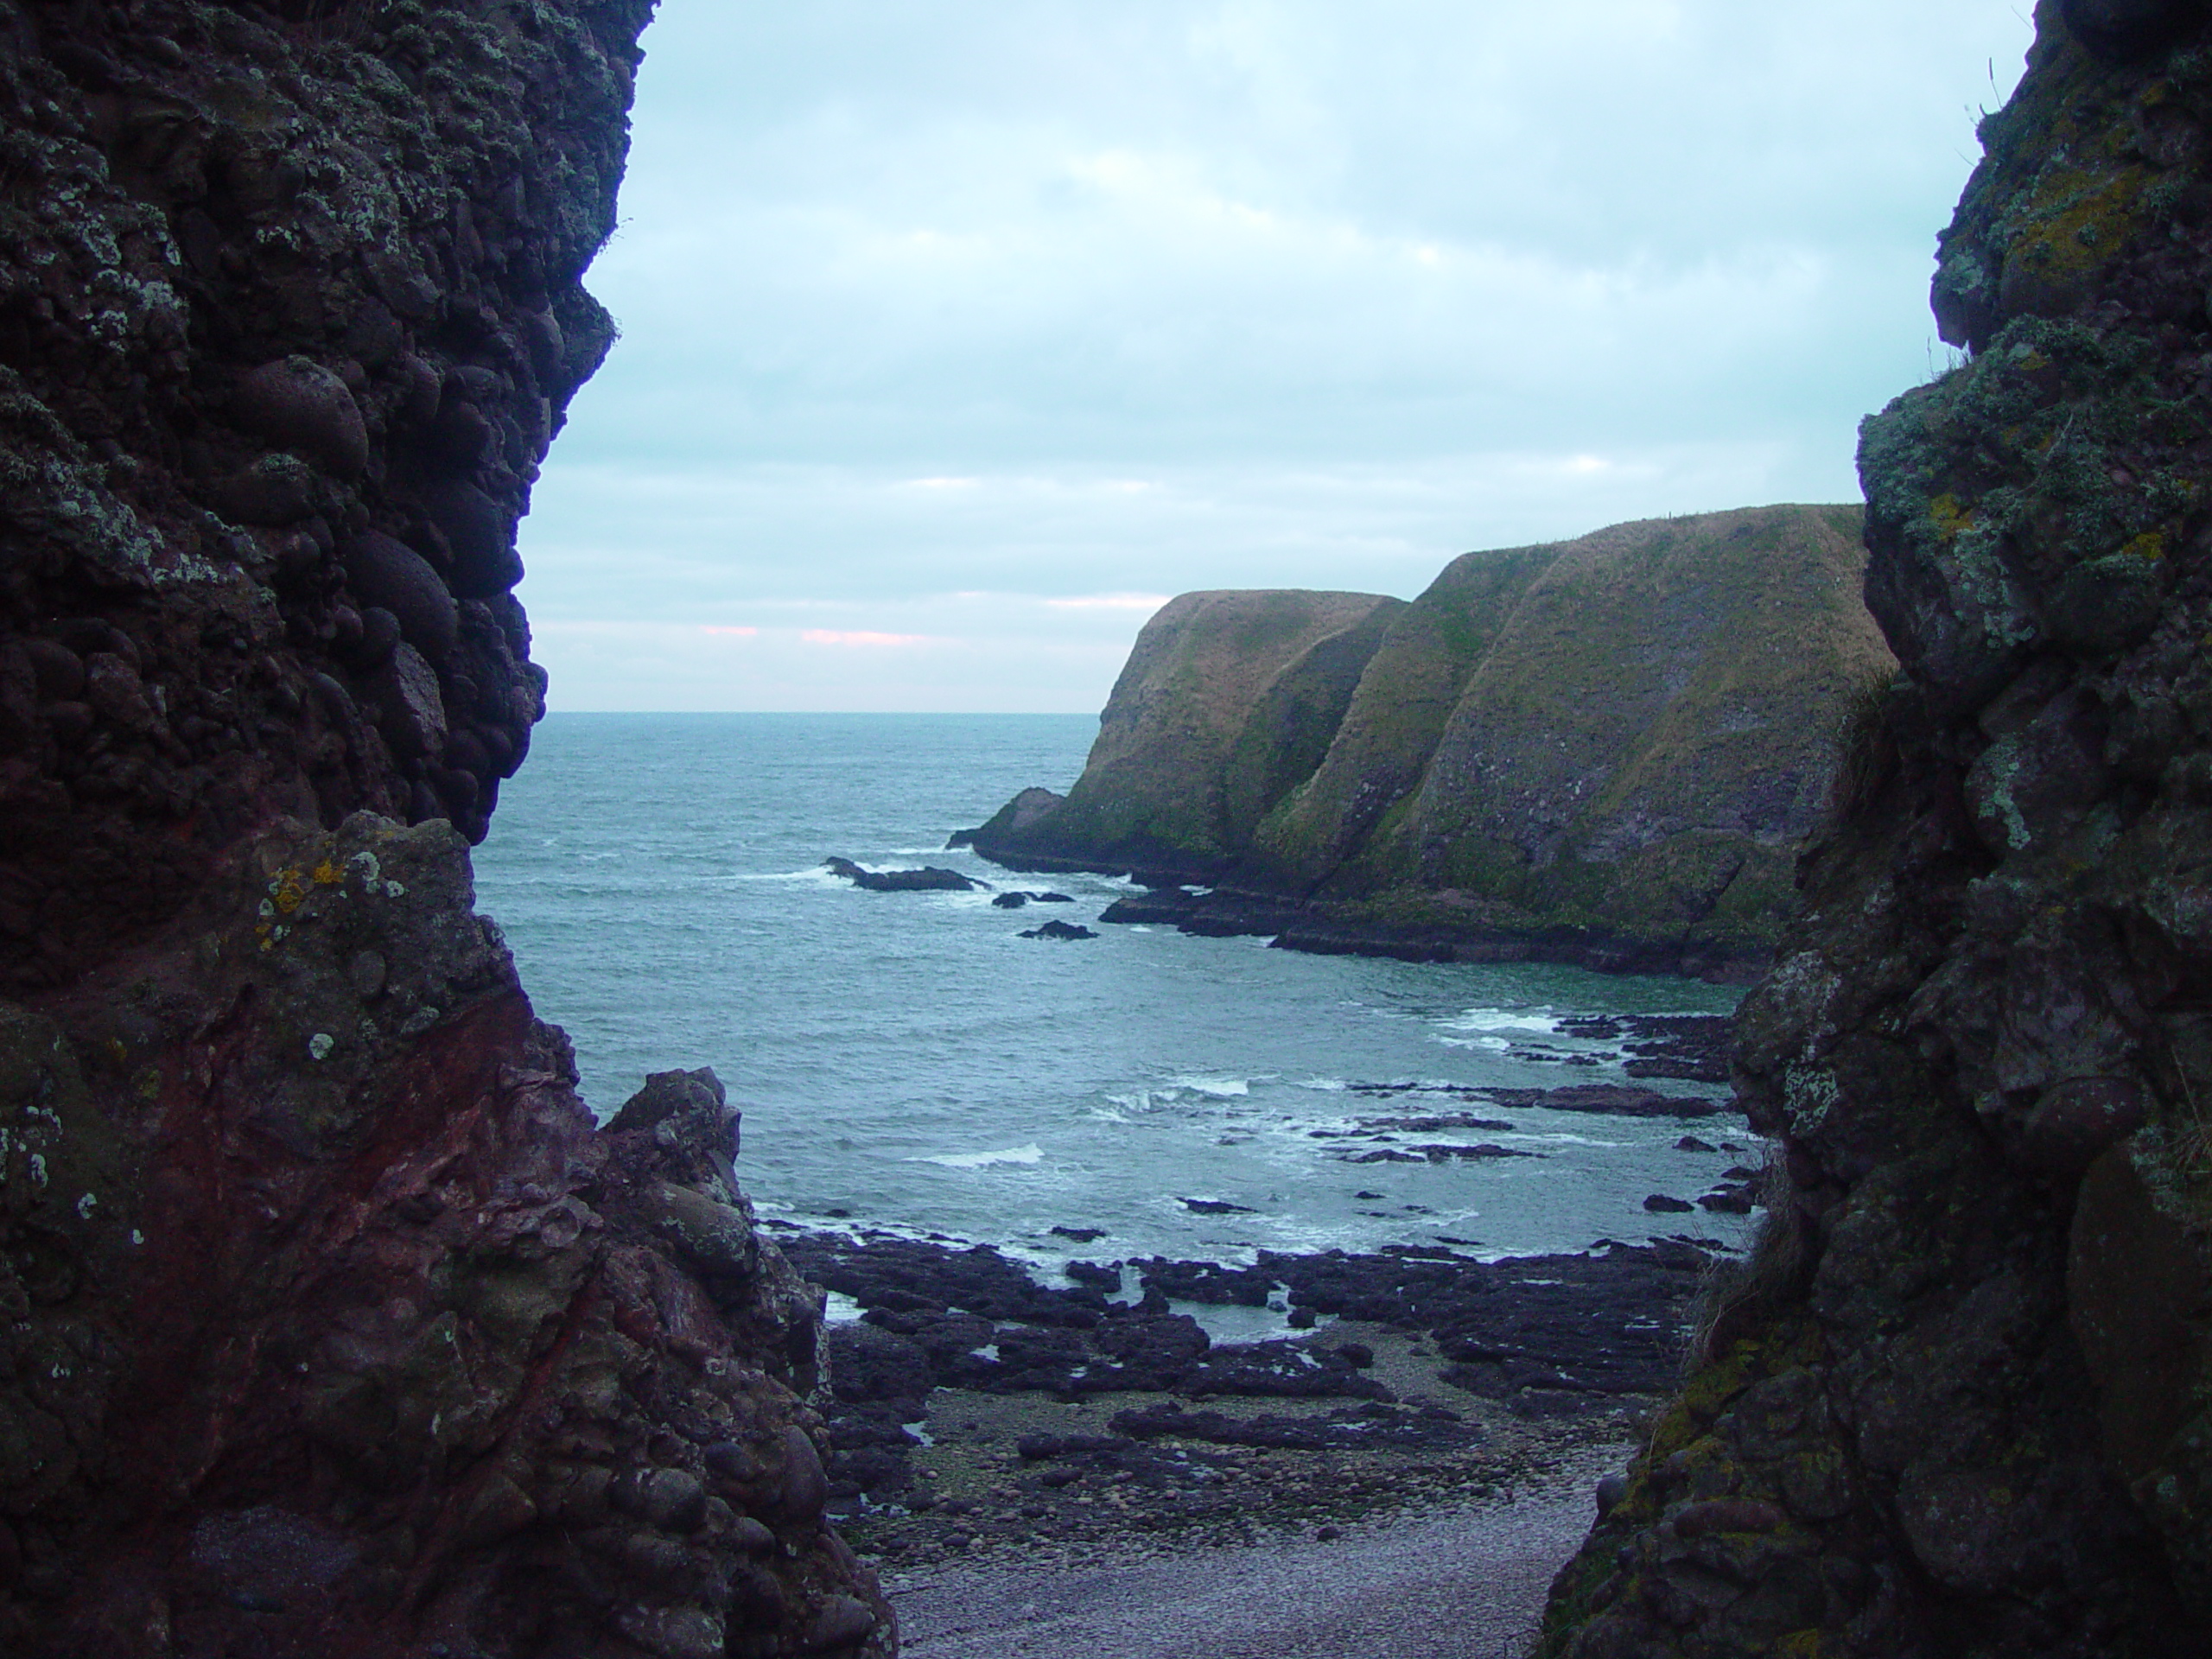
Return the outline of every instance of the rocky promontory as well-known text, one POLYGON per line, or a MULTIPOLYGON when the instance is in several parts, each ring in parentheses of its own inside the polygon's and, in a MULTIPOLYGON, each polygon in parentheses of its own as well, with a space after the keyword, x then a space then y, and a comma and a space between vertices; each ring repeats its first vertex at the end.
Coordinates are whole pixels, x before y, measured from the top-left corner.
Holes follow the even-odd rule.
POLYGON ((827 1521, 818 1297, 757 1233, 734 1181, 735 1119, 710 1072, 661 1074, 602 1129, 578 1098, 566 1039, 535 1020, 495 927, 473 913, 468 857, 543 708, 517 583, 516 523, 564 409, 614 334, 579 279, 611 229, 646 0, 128 0, 86 4, 0 3, 0 1651, 28 1659, 218 1655, 721 1659, 893 1652, 891 1612, 827 1521))
POLYGON ((1802 915, 1738 1019, 1737 1089, 1757 1128, 1782 1140, 1786 1176, 1751 1262, 1716 1287, 1693 1372, 1553 1592, 1545 1659, 2177 1656, 2212 1644, 2212 23, 2197 4, 2044 0, 2024 80, 1981 130, 1986 152, 1940 245, 1935 314, 1970 360, 1900 397, 1862 429, 1870 601, 1906 673, 1855 741, 1846 810, 1806 855, 1802 915))
POLYGON ((1611 967, 1743 976, 1768 957, 1790 902, 1792 861, 1824 809, 1844 718, 1895 666, 1861 601, 1858 509, 1782 506, 1614 526, 1571 543, 1463 556, 1410 604, 1370 595, 1274 592, 1187 594, 1147 623, 1113 692, 1084 772, 1064 798, 1032 788, 969 836, 978 854, 1018 869, 1130 872, 1155 892, 1110 912, 1108 919, 1167 921, 1202 932, 1273 932, 1285 947, 1445 958, 1552 957, 1611 967))

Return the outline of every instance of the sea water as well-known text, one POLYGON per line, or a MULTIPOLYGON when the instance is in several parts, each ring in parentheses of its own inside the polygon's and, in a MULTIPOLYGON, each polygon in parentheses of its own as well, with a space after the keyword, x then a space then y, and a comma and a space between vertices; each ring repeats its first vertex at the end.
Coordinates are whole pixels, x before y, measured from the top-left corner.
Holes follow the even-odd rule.
MULTIPOLYGON (((1069 785, 1097 728, 1090 716, 551 715, 475 856, 480 906, 501 922, 537 1012, 570 1033, 590 1105, 607 1116, 653 1071, 712 1065, 743 1112, 740 1179, 764 1215, 810 1224, 874 1226, 995 1244, 1039 1263, 1153 1255, 1248 1262, 1254 1252, 1451 1243, 1473 1255, 1524 1254, 1686 1232, 1732 1243, 1744 1227, 1726 1216, 1648 1214, 1647 1194, 1697 1195, 1751 1152, 1676 1150, 1685 1129, 1745 1147, 1741 1120, 1601 1117, 1427 1096, 1362 1096, 1358 1084, 1398 1083, 1540 1088, 1626 1079, 1618 1046, 1561 1032, 1571 1014, 1727 1012, 1738 993, 1689 980, 1615 976, 1548 964, 1424 964, 1269 950, 1264 938, 1207 938, 1096 920, 1128 883, 1090 875, 1018 875, 944 844, 1027 785, 1069 785), (1345 1161, 1377 1143, 1333 1138, 1366 1117, 1473 1111, 1513 1128, 1402 1135, 1410 1144, 1485 1141, 1534 1157, 1413 1163, 1345 1161), (874 868, 949 866, 992 885, 972 893, 861 891, 822 868, 835 855, 874 868), (1019 937, 1049 917, 1095 925, 1101 938, 1069 942, 1019 937), (1062 891, 1078 902, 1007 910, 990 902, 1004 888, 1062 891), (1097 1241, 1073 1243, 1054 1227, 1103 1230, 1097 1241)), ((1674 1094, 1723 1091, 1669 1082, 1674 1094)))

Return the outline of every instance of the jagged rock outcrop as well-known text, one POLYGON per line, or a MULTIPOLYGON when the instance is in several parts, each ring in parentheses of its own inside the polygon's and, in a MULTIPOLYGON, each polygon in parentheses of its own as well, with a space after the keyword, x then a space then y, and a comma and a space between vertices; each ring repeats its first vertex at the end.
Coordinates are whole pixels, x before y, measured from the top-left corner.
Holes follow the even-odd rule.
POLYGON ((818 1297, 754 1230, 733 1175, 735 1120, 711 1073, 662 1073, 602 1129, 578 1099, 565 1039, 534 1020, 494 927, 473 914, 467 856, 543 707, 516 583, 514 525, 563 407, 613 335, 578 279, 610 229, 646 0, 120 0, 104 5, 0 2, 0 1651, 29 1659, 225 1654, 691 1659, 894 1651, 889 1607, 824 1520, 818 1297))
POLYGON ((2168 1656, 2212 1651, 2212 22, 2200 5, 2045 0, 2025 79, 1982 131, 1986 151, 1940 245, 1936 314, 1972 361, 1902 397, 1863 429, 1870 602, 1907 671, 1853 755, 1851 809, 1806 858, 1803 911, 1776 970, 1747 998, 1738 1023, 1737 1084, 1756 1124, 1783 1141, 1788 1175, 1751 1266, 1721 1289, 1695 1370, 1552 1599, 1544 1656, 2168 1656))
POLYGON ((971 836, 977 852, 1017 868, 1132 870, 1150 884, 1213 884, 1205 898, 1144 900, 1122 912, 1211 931, 1268 931, 1293 946, 1465 957, 1544 955, 1607 965, 1732 972, 1765 959, 1789 900, 1791 862, 1825 802, 1838 724, 1853 696, 1893 666, 1860 600, 1857 509, 1783 506, 1616 526, 1571 543, 1462 556, 1412 603, 1339 594, 1198 594, 1176 601, 1148 623, 1109 703, 1089 765, 1063 803, 1029 791, 971 836))
POLYGON ((160 934, 34 1010, 0 1004, 0 1648, 17 1656, 118 1654, 728 1656, 890 1652, 890 1611, 824 1522, 817 1295, 756 1232, 731 1170, 736 1120, 711 1072, 660 1074, 601 1130, 578 1098, 566 1039, 534 1020, 494 926, 473 914, 465 842, 442 820, 410 829, 361 813, 336 832, 283 828, 160 934))

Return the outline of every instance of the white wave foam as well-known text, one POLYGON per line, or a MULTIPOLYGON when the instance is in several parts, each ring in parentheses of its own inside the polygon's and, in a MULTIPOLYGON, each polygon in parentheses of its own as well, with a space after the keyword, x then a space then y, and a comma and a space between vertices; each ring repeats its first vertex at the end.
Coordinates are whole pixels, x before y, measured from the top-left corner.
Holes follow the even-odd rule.
POLYGON ((1438 1023, 1448 1028, 1476 1032, 1518 1031, 1554 1035, 1560 1032, 1560 1018, 1547 1008, 1514 1009, 1476 1007, 1438 1023))
POLYGON ((1310 1090, 1329 1092, 1343 1092, 1350 1086, 1346 1079, 1316 1076, 1301 1081, 1297 1086, 1310 1090))
POLYGON ((1033 1166, 1040 1162, 1044 1155, 1040 1145, 1031 1143, 1019 1147, 988 1152, 929 1155, 910 1158, 905 1161, 927 1163, 954 1169, 976 1169, 1001 1165, 1033 1166))
POLYGON ((1218 1098, 1230 1098, 1249 1096, 1249 1081, 1244 1078, 1215 1075, 1192 1074, 1174 1076, 1168 1080, 1171 1086, 1218 1098))

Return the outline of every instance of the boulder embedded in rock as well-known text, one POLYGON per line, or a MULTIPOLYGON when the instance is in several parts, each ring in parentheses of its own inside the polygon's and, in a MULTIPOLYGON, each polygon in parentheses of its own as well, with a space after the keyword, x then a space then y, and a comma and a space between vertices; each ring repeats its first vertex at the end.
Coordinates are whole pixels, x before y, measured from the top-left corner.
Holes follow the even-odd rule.
POLYGON ((385 609, 397 620, 402 636, 428 659, 438 662, 452 651, 458 637, 459 610, 453 594, 430 563, 408 544, 379 531, 367 531, 346 542, 341 555, 348 586, 365 605, 385 609))
POLYGON ((359 408, 340 376, 303 355, 296 354, 263 365, 242 378, 232 401, 233 412, 243 425, 257 435, 311 459, 343 480, 357 480, 366 467, 370 452, 368 435, 359 408))
POLYGON ((435 757, 442 753, 447 731, 446 718, 437 675, 414 646, 403 641, 395 645, 386 662, 363 683, 380 710, 378 728, 395 754, 405 760, 435 757))

